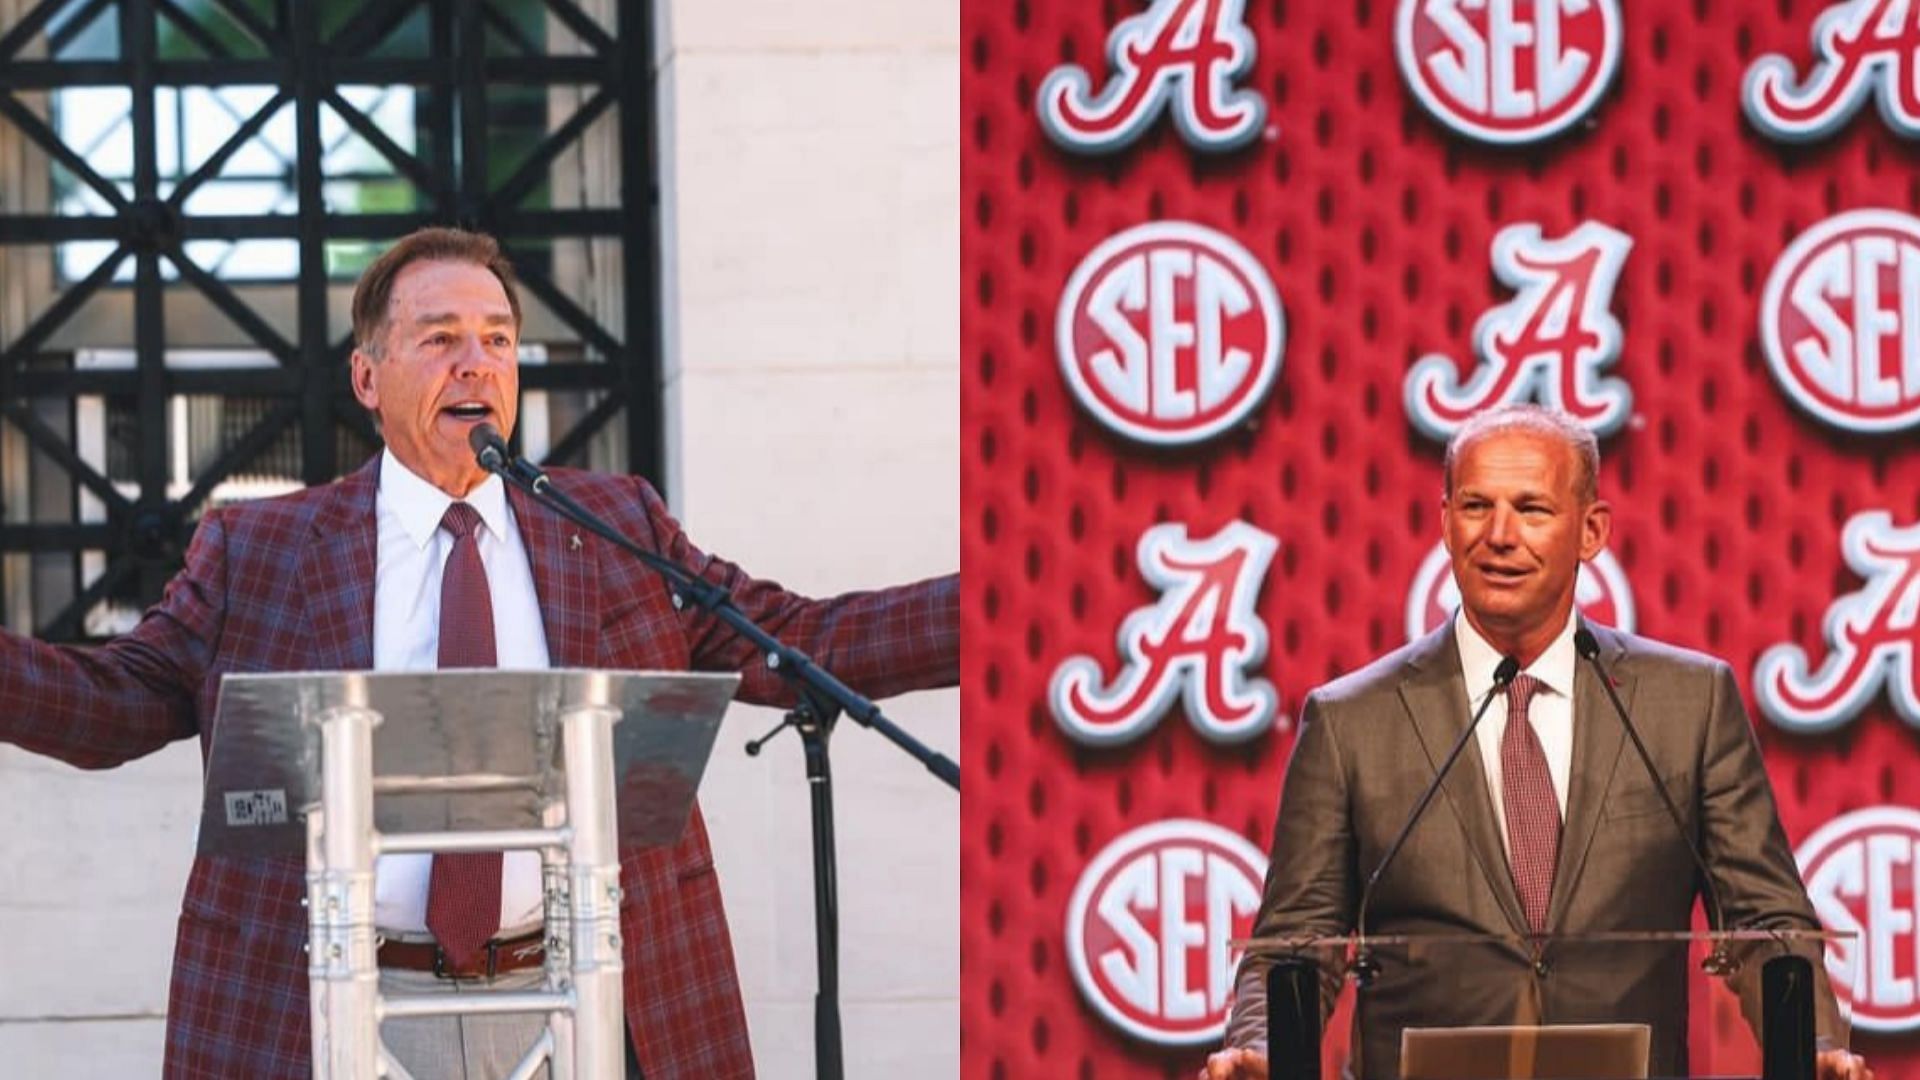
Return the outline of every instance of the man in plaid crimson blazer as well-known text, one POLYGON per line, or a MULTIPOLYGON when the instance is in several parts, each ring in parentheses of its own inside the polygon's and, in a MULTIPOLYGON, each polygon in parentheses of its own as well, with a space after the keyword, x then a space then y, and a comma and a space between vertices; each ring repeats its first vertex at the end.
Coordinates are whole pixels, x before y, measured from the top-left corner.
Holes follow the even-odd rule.
MULTIPOLYGON (((180 573, 133 631, 99 648, 59 647, 0 632, 0 739, 88 768, 109 768, 183 738, 198 737, 206 754, 221 677, 228 673, 372 668, 380 457, 340 481, 282 498, 228 507, 204 516, 180 573)), ((165 1075, 170 1078, 304 1078, 310 1071, 304 864, 298 859, 200 855, 192 868, 179 922, 167 1028, 165 1075)), ((499 429, 512 429, 519 310, 505 262, 473 257, 472 241, 497 254, 489 238, 431 229, 401 242, 411 259, 383 259, 397 323, 412 287, 441 272, 459 277, 449 302, 422 310, 436 345, 418 349, 386 330, 386 302, 366 313, 356 293, 356 330, 366 355, 355 354, 355 391, 379 415, 393 456, 428 481, 475 480, 463 434, 470 419, 444 407, 453 398, 481 398, 499 429), (475 271, 485 309, 504 286, 514 333, 503 343, 468 320, 475 271), (392 356, 368 348, 369 333, 387 335, 392 356)), ((648 1078, 751 1076, 753 1067, 719 887, 699 809, 672 848, 622 851, 625 1016, 636 1056, 648 1078)), ((816 601, 795 595, 696 549, 644 479, 555 469, 554 482, 633 540, 728 587, 744 612, 869 696, 954 684, 957 679, 956 581, 952 578, 816 601)), ((780 705, 791 696, 743 641, 702 613, 676 611, 662 582, 637 561, 510 491, 508 495, 530 566, 551 663, 556 668, 740 670, 742 699, 780 705)))

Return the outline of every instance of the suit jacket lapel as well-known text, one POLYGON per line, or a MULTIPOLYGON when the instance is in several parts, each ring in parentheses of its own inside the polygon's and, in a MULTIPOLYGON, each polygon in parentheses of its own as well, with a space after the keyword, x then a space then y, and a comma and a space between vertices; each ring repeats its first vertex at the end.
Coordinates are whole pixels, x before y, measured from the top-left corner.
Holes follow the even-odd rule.
MULTIPOLYGON (((1624 731, 1592 664, 1582 660, 1576 670, 1574 712, 1574 744, 1567 806, 1547 925, 1557 933, 1563 926, 1565 910, 1575 890, 1618 767, 1625 740, 1624 731)), ((1606 627, 1589 625, 1600 643, 1602 660, 1616 682, 1616 691, 1631 714, 1635 682, 1623 660, 1626 654, 1620 638, 1606 627)))
POLYGON ((551 667, 560 668, 589 668, 598 666, 597 614, 597 566, 593 548, 577 540, 581 531, 511 486, 507 493, 525 546, 541 610, 551 667))
POLYGON ((313 516, 309 538, 300 554, 298 568, 313 646, 308 666, 315 670, 368 670, 373 666, 373 603, 377 557, 377 525, 375 503, 381 457, 376 455, 369 463, 332 485, 313 516))
MULTIPOLYGON (((1416 729, 1432 769, 1437 770, 1472 717, 1466 706, 1466 690, 1455 641, 1452 621, 1431 635, 1409 656, 1407 677, 1400 686, 1402 700, 1416 729)), ((1467 839, 1473 858, 1516 933, 1525 933, 1526 923, 1510 873, 1488 789, 1488 782, 1476 739, 1469 742, 1441 786, 1445 799, 1467 839)))

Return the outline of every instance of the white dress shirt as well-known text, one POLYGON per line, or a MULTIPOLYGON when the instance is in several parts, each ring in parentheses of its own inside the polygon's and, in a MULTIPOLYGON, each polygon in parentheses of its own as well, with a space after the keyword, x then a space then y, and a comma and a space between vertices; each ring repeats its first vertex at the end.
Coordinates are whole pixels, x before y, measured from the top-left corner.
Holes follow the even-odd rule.
MULTIPOLYGON (((374 670, 386 671, 437 670, 441 588, 444 566, 452 550, 453 537, 439 525, 453 498, 411 471, 388 450, 383 455, 376 506, 378 536, 373 629, 374 670)), ((477 542, 491 595, 498 667, 505 669, 543 669, 551 666, 528 556, 499 476, 490 476, 464 498, 483 519, 477 542)), ((376 864, 375 923, 380 930, 426 936, 425 910, 432 855, 425 854, 381 855, 376 864)), ((542 922, 542 888, 539 855, 533 851, 505 852, 501 901, 501 937, 512 937, 542 922)))
MULTIPOLYGON (((1573 743, 1573 688, 1578 656, 1573 641, 1577 622, 1570 612, 1565 626, 1544 652, 1522 671, 1542 684, 1529 702, 1528 714, 1545 757, 1563 821, 1567 810, 1573 743)), ((1478 633, 1462 611, 1455 618, 1455 634, 1468 696, 1469 716, 1480 707, 1481 700, 1493 686, 1495 670, 1504 657, 1478 633)), ((1504 695, 1490 706, 1475 733, 1503 846, 1511 855, 1502 797, 1503 770, 1500 749, 1508 721, 1504 695)))

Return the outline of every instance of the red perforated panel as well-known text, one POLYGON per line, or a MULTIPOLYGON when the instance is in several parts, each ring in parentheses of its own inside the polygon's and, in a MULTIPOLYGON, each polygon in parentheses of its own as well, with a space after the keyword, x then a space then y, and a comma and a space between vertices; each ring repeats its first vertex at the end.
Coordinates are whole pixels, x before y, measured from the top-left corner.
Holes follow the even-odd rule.
MULTIPOLYGON (((1759 138, 1740 114, 1741 77, 1757 55, 1781 51, 1805 72, 1817 2, 1627 2, 1620 75, 1591 118, 1546 145, 1505 151, 1469 143, 1441 128, 1413 101, 1394 64, 1392 3, 1248 1, 1246 22, 1259 52, 1246 86, 1263 96, 1276 134, 1225 156, 1196 153, 1163 115, 1133 147, 1103 158, 1072 157, 1043 136, 1032 104, 1040 82, 1063 61, 1088 67, 1104 83, 1109 30, 1144 4, 1055 0, 963 3, 963 342, 966 784, 963 853, 964 1073, 974 1077, 1190 1075, 1204 1051, 1158 1049, 1121 1035, 1079 1000, 1063 952, 1064 915, 1077 875, 1104 845, 1134 826, 1167 818, 1204 818, 1266 847, 1291 725, 1234 750, 1204 742, 1175 710, 1142 740, 1096 751, 1069 742, 1048 712, 1047 681, 1065 658, 1085 654, 1116 670, 1115 633, 1125 615, 1155 598, 1135 567, 1135 542, 1156 521, 1185 522, 1198 537, 1242 519, 1281 541, 1257 605, 1272 637, 1264 669, 1289 717, 1312 687, 1401 643, 1408 586, 1438 537, 1439 445, 1413 430, 1401 401, 1408 367, 1429 351, 1470 360, 1473 320, 1514 295, 1488 268, 1489 244, 1502 226, 1532 219, 1557 236, 1590 217, 1633 238, 1612 308, 1626 334, 1615 373, 1635 394, 1630 423, 1604 442, 1604 492, 1617 506, 1614 551, 1632 586, 1642 633, 1724 656, 1748 683, 1761 651, 1787 641, 1825 658, 1820 623, 1833 599, 1862 587, 1840 554, 1841 526, 1862 509, 1889 508, 1897 525, 1920 521, 1920 465, 1913 435, 1843 435, 1798 410, 1769 376, 1756 331, 1761 287, 1792 236, 1840 210, 1876 206, 1920 212, 1920 159, 1869 106, 1830 139, 1794 149, 1759 138), (1199 447, 1154 451, 1109 434, 1072 400, 1053 352, 1055 306, 1077 261, 1121 228, 1171 218, 1226 232, 1267 268, 1287 308, 1289 342, 1274 391, 1248 424, 1199 447)), ((1920 805, 1920 741, 1882 695, 1836 733, 1806 738, 1758 724, 1788 831, 1796 844, 1836 814, 1877 803, 1920 805)), ((1885 1076, 1920 1075, 1920 1040, 1867 1034, 1856 1038, 1885 1076)))

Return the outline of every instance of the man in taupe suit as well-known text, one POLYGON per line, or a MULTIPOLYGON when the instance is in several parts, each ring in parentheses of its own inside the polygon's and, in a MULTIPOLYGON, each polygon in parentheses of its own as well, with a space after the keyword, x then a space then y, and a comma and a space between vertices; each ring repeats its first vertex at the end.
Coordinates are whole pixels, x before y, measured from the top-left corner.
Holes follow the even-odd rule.
MULTIPOLYGON (((1481 414, 1464 426, 1447 448, 1441 524, 1463 606, 1448 626, 1310 694, 1283 791, 1257 936, 1334 936, 1352 933, 1361 890, 1478 704, 1498 691, 1494 672, 1506 657, 1521 671, 1493 706, 1376 890, 1368 914, 1368 934, 1501 934, 1510 941, 1390 958, 1369 990, 1355 1043, 1366 1080, 1398 1077, 1401 1033, 1408 1026, 1635 1021, 1652 1025, 1651 1074, 1686 1075, 1687 958, 1675 949, 1549 947, 1538 956, 1519 940, 1523 935, 1688 929, 1699 885, 1694 865, 1590 666, 1576 656, 1574 600, 1577 567, 1607 546, 1612 508, 1597 496, 1598 451, 1592 434, 1561 413, 1517 405, 1481 414)), ((1789 849, 1735 679, 1721 661, 1592 625, 1606 667, 1705 858, 1730 927, 1819 928, 1789 849)), ((1265 960, 1249 956, 1240 967, 1226 1041, 1202 1073, 1211 1080, 1266 1076, 1265 960)), ((1821 1080, 1872 1080, 1864 1061, 1846 1050, 1829 987, 1816 962, 1821 1080)), ((1337 971, 1324 981, 1323 1015, 1340 983, 1337 971)))

